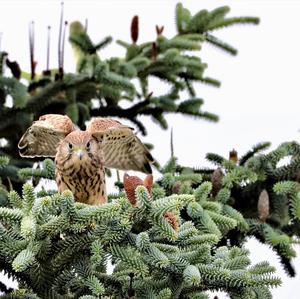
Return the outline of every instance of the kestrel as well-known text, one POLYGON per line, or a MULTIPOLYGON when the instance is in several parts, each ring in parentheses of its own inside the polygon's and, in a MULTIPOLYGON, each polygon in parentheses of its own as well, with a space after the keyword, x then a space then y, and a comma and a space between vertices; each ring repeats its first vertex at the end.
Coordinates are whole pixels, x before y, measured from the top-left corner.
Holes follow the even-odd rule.
POLYGON ((56 170, 55 174, 59 192, 69 189, 74 195, 76 201, 94 205, 105 203, 107 201, 105 181, 105 167, 114 168, 124 170, 134 170, 148 173, 152 172, 150 164, 153 160, 152 156, 130 127, 126 126, 115 120, 107 118, 96 118, 92 120, 85 131, 78 130, 69 117, 56 114, 48 114, 42 116, 29 127, 20 140, 18 146, 21 157, 55 157, 56 170))

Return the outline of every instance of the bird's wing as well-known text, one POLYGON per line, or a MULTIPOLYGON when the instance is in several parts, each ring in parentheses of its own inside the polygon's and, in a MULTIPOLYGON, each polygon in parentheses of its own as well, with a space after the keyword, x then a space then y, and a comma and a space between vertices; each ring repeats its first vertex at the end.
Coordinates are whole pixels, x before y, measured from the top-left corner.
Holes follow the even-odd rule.
POLYGON ((25 157, 54 157, 56 154, 58 144, 71 132, 75 130, 75 127, 70 118, 67 116, 56 114, 48 114, 40 117, 38 121, 34 121, 21 138, 18 145, 20 156, 25 157))
POLYGON ((134 170, 152 174, 150 163, 153 162, 153 157, 145 146, 134 133, 132 128, 126 126, 115 120, 107 118, 94 118, 87 128, 87 130, 101 145, 104 155, 104 165, 107 167, 115 168, 123 170, 134 170))

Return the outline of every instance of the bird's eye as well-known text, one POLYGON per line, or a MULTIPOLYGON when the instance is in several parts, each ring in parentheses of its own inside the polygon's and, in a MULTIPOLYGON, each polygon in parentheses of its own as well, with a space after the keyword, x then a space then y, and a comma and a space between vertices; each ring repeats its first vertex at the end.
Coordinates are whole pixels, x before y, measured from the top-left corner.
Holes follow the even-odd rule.
POLYGON ((72 149, 73 147, 73 146, 70 142, 68 145, 69 149, 72 149))
POLYGON ((35 137, 36 135, 36 134, 33 128, 31 126, 28 130, 29 133, 35 137))
POLYGON ((86 148, 89 149, 90 149, 91 144, 90 143, 89 141, 86 145, 86 148))

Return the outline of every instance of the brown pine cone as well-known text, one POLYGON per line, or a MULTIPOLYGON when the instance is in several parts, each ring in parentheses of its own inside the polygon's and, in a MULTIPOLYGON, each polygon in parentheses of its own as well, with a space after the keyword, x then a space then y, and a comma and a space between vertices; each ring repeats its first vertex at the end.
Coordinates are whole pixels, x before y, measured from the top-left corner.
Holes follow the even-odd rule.
POLYGON ((144 181, 138 177, 136 176, 131 176, 126 173, 125 172, 123 179, 124 187, 126 195, 130 203, 135 207, 137 206, 137 202, 135 194, 135 190, 138 186, 142 186, 146 187, 151 197, 152 193, 153 177, 152 175, 147 175, 144 181))
POLYGON ((164 214, 164 218, 170 223, 173 228, 173 229, 177 231, 179 227, 179 222, 177 216, 172 212, 167 212, 164 214))

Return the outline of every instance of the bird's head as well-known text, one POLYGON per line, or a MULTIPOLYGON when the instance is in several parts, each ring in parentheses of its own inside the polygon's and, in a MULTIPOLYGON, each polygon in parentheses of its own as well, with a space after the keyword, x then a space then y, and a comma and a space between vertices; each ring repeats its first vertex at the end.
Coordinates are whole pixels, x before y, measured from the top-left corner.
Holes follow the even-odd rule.
POLYGON ((98 157, 99 149, 99 144, 88 132, 84 131, 74 131, 69 134, 66 137, 59 146, 58 150, 58 154, 63 158, 69 159, 71 157, 74 163, 76 161, 80 163, 95 159, 95 157, 98 157))

